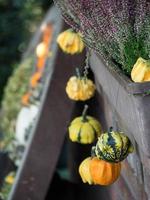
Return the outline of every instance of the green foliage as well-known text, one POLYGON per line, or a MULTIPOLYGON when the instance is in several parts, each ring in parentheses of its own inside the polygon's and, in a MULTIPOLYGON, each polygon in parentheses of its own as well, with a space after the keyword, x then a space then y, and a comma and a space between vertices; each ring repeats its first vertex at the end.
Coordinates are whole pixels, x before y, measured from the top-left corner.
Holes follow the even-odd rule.
POLYGON ((15 178, 16 174, 15 172, 12 172, 9 174, 8 175, 5 179, 4 183, 0 191, 0 198, 3 200, 8 200, 9 194, 11 190, 12 186, 14 183, 15 178))
POLYGON ((12 76, 9 78, 7 86, 5 89, 4 93, 4 97, 2 103, 2 109, 1 113, 0 126, 5 135, 4 140, 7 140, 4 142, 8 143, 13 137, 15 133, 15 124, 16 118, 18 113, 21 108, 21 99, 23 95, 27 92, 29 84, 29 79, 31 76, 34 64, 34 58, 32 57, 24 60, 20 65, 20 66, 15 69, 12 76))
POLYGON ((11 192, 12 185, 7 183, 4 183, 3 187, 0 193, 0 198, 3 200, 7 200, 9 196, 10 190, 11 192))
POLYGON ((36 29, 37 25, 41 20, 44 15, 46 10, 49 8, 52 1, 44 0, 0 0, 0 35, 1 33, 0 42, 0 96, 0 101, 2 97, 2 92, 8 78, 12 72, 13 70, 12 66, 19 61, 21 55, 24 50, 25 50, 31 35, 36 29))

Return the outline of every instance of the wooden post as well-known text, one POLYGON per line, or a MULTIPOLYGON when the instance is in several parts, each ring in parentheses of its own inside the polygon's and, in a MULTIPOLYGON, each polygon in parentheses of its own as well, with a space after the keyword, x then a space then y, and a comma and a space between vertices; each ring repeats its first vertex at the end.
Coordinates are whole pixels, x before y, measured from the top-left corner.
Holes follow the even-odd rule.
POLYGON ((71 56, 66 55, 58 49, 56 42, 56 38, 59 32, 63 30, 64 27, 62 23, 63 23, 56 11, 56 9, 53 9, 50 14, 50 19, 54 25, 54 33, 55 35, 53 39, 52 46, 53 57, 49 58, 48 65, 48 69, 46 73, 49 73, 49 77, 44 89, 44 94, 39 116, 37 122, 32 138, 31 137, 24 156, 22 166, 20 166, 15 183, 10 195, 9 200, 44 200, 47 193, 48 188, 51 182, 60 153, 67 129, 67 125, 69 124, 72 111, 74 105, 73 101, 69 100, 65 92, 66 83, 69 77, 74 74, 74 67, 79 66, 84 62, 84 58, 83 54, 78 56, 71 56))

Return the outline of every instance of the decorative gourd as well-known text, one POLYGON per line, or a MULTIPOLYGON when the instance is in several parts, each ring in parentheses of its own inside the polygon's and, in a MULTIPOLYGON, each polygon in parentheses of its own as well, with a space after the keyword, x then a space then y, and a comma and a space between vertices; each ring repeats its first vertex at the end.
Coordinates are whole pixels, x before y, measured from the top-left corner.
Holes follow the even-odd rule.
POLYGON ((81 177, 83 182, 85 183, 102 185, 109 185, 113 183, 117 180, 120 175, 121 169, 121 163, 110 163, 103 160, 101 160, 95 157, 94 158, 90 157, 89 157, 82 161, 82 162, 79 167, 79 173, 81 177))
POLYGON ((42 58, 40 57, 44 58, 43 57, 45 58, 48 54, 48 48, 46 43, 42 42, 38 44, 36 49, 36 53, 37 57, 42 58))
POLYGON ((128 155, 128 154, 133 152, 133 146, 128 137, 121 132, 117 132, 112 130, 112 128, 107 132, 100 135, 100 137, 99 137, 96 145, 92 150, 95 155, 100 159, 110 162, 112 162, 116 163, 121 161, 125 159, 128 155))
POLYGON ((28 143, 27 142, 32 125, 35 123, 35 120, 38 114, 39 109, 37 105, 30 104, 28 107, 22 107, 18 114, 15 127, 15 145, 18 146, 22 146, 26 147, 24 146, 28 143))
POLYGON ((43 24, 41 28, 43 33, 42 37, 42 41, 46 44, 49 45, 50 42, 52 38, 53 32, 53 28, 52 24, 43 24))
POLYGON ((89 183, 90 185, 93 184, 92 175, 91 177, 90 169, 90 165, 91 157, 89 157, 84 160, 82 162, 79 167, 79 173, 81 177, 83 182, 85 183, 89 183))
POLYGON ((90 166, 89 170, 94 184, 105 185, 109 185, 113 183, 117 180, 120 175, 121 169, 121 163, 110 163, 103 160, 97 159, 99 158, 94 157, 90 162, 90 166))
POLYGON ((16 173, 12 172, 8 174, 5 179, 5 183, 12 185, 14 183, 15 179, 15 174, 16 173))
POLYGON ((82 116, 75 118, 71 123, 69 127, 69 137, 71 141, 76 142, 83 144, 89 144, 93 142, 97 139, 98 135, 99 137, 101 133, 101 126, 100 124, 94 117, 88 116, 86 114, 88 107, 87 105, 86 105, 83 112, 82 116))
POLYGON ((63 32, 58 35, 57 42, 62 50, 66 53, 70 54, 74 55, 72 54, 77 54, 82 52, 84 48, 85 47, 81 37, 78 33, 76 33, 71 29, 69 29, 63 32))
POLYGON ((82 76, 84 77, 80 76, 79 70, 77 68, 76 71, 77 69, 77 74, 76 76, 72 76, 67 83, 66 90, 66 92, 69 98, 76 101, 84 101, 89 99, 94 96, 96 88, 96 87, 92 80, 88 79, 89 78, 82 76))
POLYGON ((22 100, 22 104, 25 106, 29 106, 30 104, 29 100, 30 101, 31 94, 32 96, 31 92, 27 92, 27 93, 23 95, 22 100))
POLYGON ((30 83, 31 87, 34 88, 38 85, 40 78, 41 80, 42 74, 40 71, 38 71, 34 73, 31 78, 30 83))
POLYGON ((42 70, 40 69, 44 68, 46 60, 46 58, 44 57, 39 57, 37 60, 37 61, 36 65, 39 70, 42 70))
POLYGON ((134 82, 141 82, 150 81, 150 60, 146 60, 140 57, 137 61, 133 67, 132 71, 131 72, 131 77, 134 82))

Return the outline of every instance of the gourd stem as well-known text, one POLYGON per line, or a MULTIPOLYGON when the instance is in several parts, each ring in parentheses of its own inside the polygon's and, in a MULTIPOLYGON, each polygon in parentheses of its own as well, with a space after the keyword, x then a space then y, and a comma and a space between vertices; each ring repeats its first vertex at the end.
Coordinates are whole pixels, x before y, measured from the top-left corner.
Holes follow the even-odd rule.
POLYGON ((71 28, 70 27, 67 31, 73 32, 73 29, 71 28))
POLYGON ((111 135, 112 130, 113 132, 113 128, 112 125, 109 129, 108 134, 111 135))
POLYGON ((96 157, 95 150, 96 147, 94 145, 91 149, 91 156, 92 158, 96 157))
POLYGON ((77 77, 78 77, 80 80, 81 76, 79 68, 75 68, 77 77))
POLYGON ((84 109, 82 113, 82 120, 83 122, 87 121, 87 115, 88 105, 86 105, 85 104, 84 109))

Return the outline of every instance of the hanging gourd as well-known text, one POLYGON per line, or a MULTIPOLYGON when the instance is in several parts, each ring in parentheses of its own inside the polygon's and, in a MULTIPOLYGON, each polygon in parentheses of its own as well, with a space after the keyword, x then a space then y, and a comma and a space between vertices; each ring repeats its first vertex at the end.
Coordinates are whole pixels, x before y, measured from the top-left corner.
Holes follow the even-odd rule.
POLYGON ((96 87, 92 80, 91 80, 84 76, 81 76, 78 68, 75 70, 77 71, 77 75, 76 76, 72 76, 67 83, 66 90, 66 92, 69 98, 76 101, 84 101, 89 99, 94 96, 96 88, 96 87))
POLYGON ((66 53, 70 54, 74 55, 72 54, 77 54, 82 52, 85 46, 80 35, 81 34, 79 34, 75 32, 71 29, 69 29, 63 32, 58 35, 57 42, 62 50, 66 53))
POLYGON ((121 169, 121 165, 120 161, 119 163, 110 163, 103 160, 101 160, 95 157, 94 159, 93 157, 90 163, 90 171, 94 184, 105 185, 109 185, 113 183, 117 180, 120 175, 121 169))
POLYGON ((69 137, 72 142, 77 142, 83 144, 90 144, 94 142, 101 133, 101 126, 99 122, 93 117, 87 115, 87 111, 88 107, 86 104, 83 112, 82 115, 82 116, 75 118, 71 123, 69 127, 69 137))
POLYGON ((133 68, 131 72, 131 77, 134 82, 141 82, 150 81, 150 60, 146 60, 140 57, 139 59, 138 57, 138 59, 133 67, 133 68))
POLYGON ((38 58, 45 58, 48 54, 48 47, 46 43, 42 42, 38 44, 36 48, 36 54, 38 58))
POLYGON ((95 157, 94 158, 90 157, 88 157, 80 164, 79 169, 79 173, 84 183, 94 184, 99 185, 105 185, 103 186, 109 185, 113 183, 117 180, 120 175, 121 169, 121 163, 110 163, 103 160, 101 160, 95 157))
POLYGON ((112 130, 112 128, 109 128, 111 129, 107 132, 100 135, 100 137, 99 137, 95 147, 93 149, 92 147, 93 155, 94 153, 97 158, 110 162, 112 162, 116 163, 121 161, 125 159, 128 155, 128 154, 133 152, 133 146, 128 137, 121 132, 117 132, 112 130))

